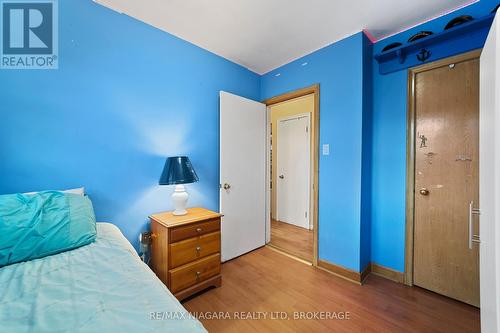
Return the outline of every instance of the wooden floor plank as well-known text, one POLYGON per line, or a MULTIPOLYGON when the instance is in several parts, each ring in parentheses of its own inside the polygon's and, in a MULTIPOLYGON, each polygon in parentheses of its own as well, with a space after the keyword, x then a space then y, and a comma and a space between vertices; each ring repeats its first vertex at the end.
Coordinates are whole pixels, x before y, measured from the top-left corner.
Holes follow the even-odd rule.
POLYGON ((271 234, 270 245, 275 246, 282 250, 306 261, 312 262, 313 256, 313 231, 290 224, 274 220, 271 220, 271 234))
POLYGON ((313 267, 306 265, 267 248, 262 248, 223 264, 222 269, 223 282, 222 287, 209 290, 184 302, 184 306, 193 313, 210 312, 228 312, 233 316, 234 312, 275 312, 282 311, 289 314, 289 320, 201 320, 205 327, 211 332, 324 332, 328 331, 339 332, 480 332, 479 309, 419 288, 405 286, 377 276, 369 276, 363 286, 356 285, 313 267), (311 312, 350 312, 350 320, 293 320, 293 313, 298 311, 311 312))

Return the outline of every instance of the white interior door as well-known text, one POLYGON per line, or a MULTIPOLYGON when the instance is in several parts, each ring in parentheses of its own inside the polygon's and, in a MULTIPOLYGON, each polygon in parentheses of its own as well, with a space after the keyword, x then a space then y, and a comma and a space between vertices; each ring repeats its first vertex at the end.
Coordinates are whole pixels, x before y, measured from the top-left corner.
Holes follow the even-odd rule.
POLYGON ((480 203, 479 207, 481 212, 480 219, 480 294, 481 316, 481 332, 500 332, 500 242, 500 226, 498 225, 500 217, 500 112, 500 64, 497 59, 500 55, 500 20, 496 16, 481 55, 480 62, 480 203))
POLYGON ((224 215, 221 226, 222 250, 222 261, 226 261, 265 245, 266 203, 266 106, 261 103, 221 91, 220 97, 220 212, 224 215))
POLYGON ((277 128, 277 173, 276 177, 277 187, 277 198, 276 211, 278 220, 301 227, 309 229, 309 213, 310 187, 309 183, 310 179, 310 118, 309 113, 291 118, 280 119, 277 128))

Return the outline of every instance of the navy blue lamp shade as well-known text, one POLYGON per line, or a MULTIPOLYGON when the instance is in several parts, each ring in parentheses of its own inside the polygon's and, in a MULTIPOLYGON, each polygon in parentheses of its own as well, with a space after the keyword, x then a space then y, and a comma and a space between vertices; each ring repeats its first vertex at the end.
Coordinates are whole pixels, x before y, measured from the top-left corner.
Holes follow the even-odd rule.
POLYGON ((184 156, 179 156, 175 157, 168 157, 165 163, 163 171, 161 177, 159 181, 159 185, 173 185, 186 184, 190 183, 197 182, 199 179, 188 157, 184 156))

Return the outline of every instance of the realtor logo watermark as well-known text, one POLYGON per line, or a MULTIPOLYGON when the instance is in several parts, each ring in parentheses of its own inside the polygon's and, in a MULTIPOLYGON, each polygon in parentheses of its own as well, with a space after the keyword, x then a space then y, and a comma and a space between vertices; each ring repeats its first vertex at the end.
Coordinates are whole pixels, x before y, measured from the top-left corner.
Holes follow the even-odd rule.
POLYGON ((9 1, 5 0, 0 2, 1 6, 1 17, 2 19, 0 39, 1 37, 0 69, 58 69, 58 23, 57 0, 43 0, 9 1))

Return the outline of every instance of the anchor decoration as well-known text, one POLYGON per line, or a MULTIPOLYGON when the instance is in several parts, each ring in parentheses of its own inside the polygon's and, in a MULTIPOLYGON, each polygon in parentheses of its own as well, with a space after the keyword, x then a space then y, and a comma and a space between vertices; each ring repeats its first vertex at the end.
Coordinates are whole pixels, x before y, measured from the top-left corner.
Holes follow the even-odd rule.
POLYGON ((419 53, 418 53, 416 57, 420 62, 424 62, 431 56, 431 52, 426 49, 421 49, 419 53))

